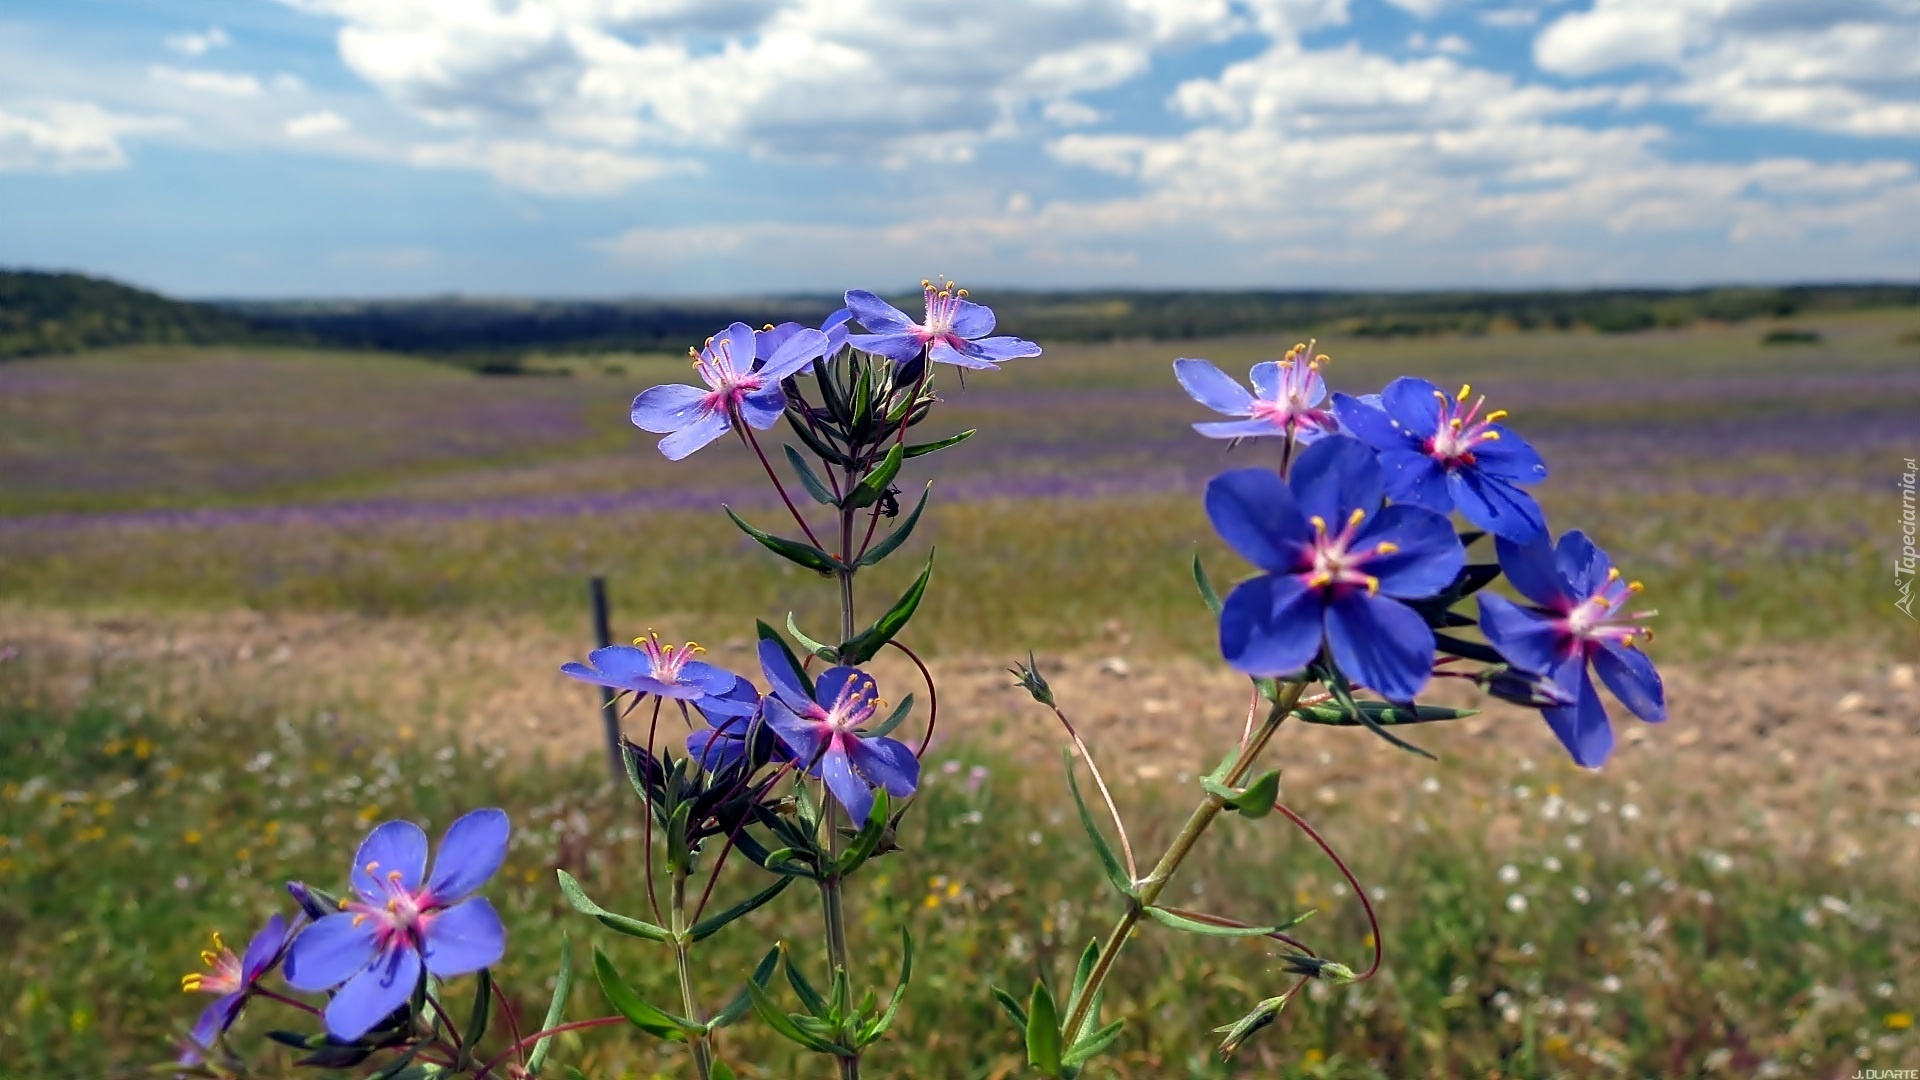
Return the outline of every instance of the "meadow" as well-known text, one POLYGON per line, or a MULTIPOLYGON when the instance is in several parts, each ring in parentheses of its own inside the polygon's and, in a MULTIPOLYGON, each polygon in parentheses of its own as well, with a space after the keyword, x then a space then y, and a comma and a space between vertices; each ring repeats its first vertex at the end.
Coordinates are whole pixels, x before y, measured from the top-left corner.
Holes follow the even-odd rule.
MULTIPOLYGON (((823 623, 834 599, 818 580, 765 559, 713 507, 725 501, 769 527, 779 522, 750 453, 728 444, 671 466, 624 419, 636 390, 684 375, 685 360, 642 354, 532 357, 524 375, 490 377, 401 357, 249 348, 148 347, 0 364, 0 935, 0 1076, 122 1076, 160 1058, 196 1004, 176 990, 209 929, 240 936, 271 908, 286 877, 333 882, 366 822, 403 815, 439 828, 467 806, 503 805, 519 829, 497 899, 516 937, 504 979, 537 1016, 561 929, 608 946, 642 990, 666 988, 672 970, 564 908, 550 870, 568 868, 609 907, 637 902, 637 806, 606 783, 591 695, 553 672, 586 649, 585 579, 608 577, 619 636, 655 627, 745 669, 753 617, 823 623)), ((1537 718, 1500 706, 1417 739, 1442 758, 1434 766, 1353 731, 1283 731, 1287 797, 1344 851, 1379 902, 1389 959, 1384 980, 1303 1000, 1230 1063, 1217 1060, 1208 1034, 1283 982, 1266 949, 1150 933, 1126 956, 1113 1007, 1136 1017, 1104 1074, 1130 1077, 1823 1076, 1918 1065, 1920 793, 1910 762, 1920 746, 1919 635, 1891 605, 1900 470, 1920 448, 1920 311, 1899 308, 1626 334, 1522 333, 1324 340, 1334 386, 1364 392, 1403 372, 1484 390, 1555 467, 1542 502, 1581 521, 1649 588, 1675 717, 1657 729, 1624 722, 1621 754, 1600 774, 1568 767, 1537 718), (1781 327, 1817 338, 1761 344, 1781 327)), ((1218 660, 1186 567, 1196 550, 1224 577, 1240 572, 1207 527, 1196 494, 1222 463, 1260 458, 1191 435, 1202 413, 1171 382, 1172 356, 1203 355, 1234 371, 1291 342, 1249 337, 1182 343, 1068 345, 961 385, 944 379, 937 424, 981 433, 906 480, 933 481, 936 501, 911 546, 939 548, 934 584, 911 632, 942 678, 942 729, 908 833, 854 902, 873 973, 890 972, 900 923, 921 942, 913 993, 876 1076, 1018 1076, 1025 1060, 985 988, 1056 977, 1113 913, 1058 783, 1058 733, 1000 670, 1031 647, 1117 776, 1127 813, 1163 841, 1245 698, 1218 660)), ((1365 920, 1309 843, 1243 826, 1177 883, 1218 911, 1319 910, 1319 936, 1355 967, 1367 960, 1365 920)), ((592 1077, 675 1075, 677 1052, 636 1036, 589 1032, 559 1052, 592 1077)), ((765 1061, 765 1076, 811 1075, 746 1024, 729 1032, 733 1061, 765 1061)), ((757 915, 761 937, 809 937, 810 905, 791 897, 757 915)), ((711 971, 740 971, 756 957, 715 937, 711 971)), ((569 1015, 599 1007, 583 986, 569 1015)), ((872 596, 903 584, 883 569, 872 596)))

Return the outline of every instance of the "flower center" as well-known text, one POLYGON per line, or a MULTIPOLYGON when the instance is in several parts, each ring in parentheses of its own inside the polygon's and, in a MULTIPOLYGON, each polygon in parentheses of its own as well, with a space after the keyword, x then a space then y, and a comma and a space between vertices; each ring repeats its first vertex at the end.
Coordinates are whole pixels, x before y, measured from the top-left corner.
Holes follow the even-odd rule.
POLYGON ((208 971, 189 973, 183 976, 181 982, 183 992, 203 992, 219 995, 230 994, 240 989, 243 982, 243 973, 240 960, 224 943, 219 933, 212 933, 212 948, 201 952, 200 956, 208 971))
POLYGON ((693 367, 710 389, 703 404, 710 410, 729 409, 742 397, 764 385, 764 379, 750 370, 752 357, 748 358, 748 371, 737 367, 731 353, 731 340, 723 338, 708 338, 705 349, 698 352, 690 348, 689 355, 693 357, 693 367))
POLYGON ((1280 375, 1275 399, 1256 398, 1252 408, 1252 417, 1269 421, 1276 427, 1291 434, 1302 429, 1332 432, 1338 424, 1331 413, 1314 407, 1312 403, 1314 392, 1319 383, 1321 366, 1330 361, 1326 355, 1312 353, 1314 342, 1296 343, 1279 362, 1280 375))
POLYGON ((387 872, 383 878, 377 874, 379 863, 370 861, 365 868, 366 874, 383 885, 386 896, 385 903, 374 903, 361 899, 349 900, 345 908, 354 914, 354 926, 369 920, 375 922, 380 946, 384 948, 396 940, 417 940, 431 914, 435 901, 430 891, 424 887, 416 892, 403 885, 403 874, 397 870, 387 872))
POLYGON ((1325 520, 1317 515, 1309 519, 1316 533, 1311 546, 1311 566, 1303 573, 1307 587, 1328 591, 1354 587, 1365 588, 1370 596, 1378 593, 1380 583, 1378 577, 1364 572, 1363 567, 1374 559, 1390 555, 1399 550, 1398 545, 1385 541, 1365 550, 1353 550, 1352 545, 1356 531, 1366 515, 1365 510, 1355 509, 1339 534, 1330 534, 1325 520))
POLYGON ((1479 412, 1486 400, 1483 394, 1469 406, 1465 403, 1471 392, 1471 385, 1463 384, 1457 395, 1451 399, 1436 389, 1435 396, 1441 403, 1440 424, 1434 435, 1428 439, 1425 448, 1427 454, 1448 467, 1475 464, 1475 447, 1487 442, 1498 441, 1501 435, 1492 427, 1509 414, 1504 410, 1495 410, 1480 417, 1479 412))
POLYGON ((1639 639, 1652 640, 1655 632, 1641 622, 1657 615, 1657 610, 1628 612, 1622 609, 1627 600, 1645 588, 1639 581, 1623 581, 1619 569, 1609 569, 1608 578, 1595 593, 1575 605, 1565 616, 1566 630, 1576 639, 1587 642, 1615 641, 1627 647, 1635 647, 1639 639))
POLYGON ((871 684, 858 680, 849 680, 831 706, 825 710, 823 722, 838 732, 849 733, 866 723, 875 713, 879 704, 871 684))
POLYGON ((922 283, 926 313, 920 336, 927 340, 937 340, 949 337, 952 333, 959 302, 968 297, 968 290, 959 287, 953 282, 942 277, 938 282, 931 279, 923 279, 922 283))
POLYGON ((651 677, 663 683, 678 683, 681 669, 695 655, 706 651, 696 643, 688 642, 683 646, 677 647, 671 644, 662 644, 656 633, 650 630, 647 636, 633 639, 633 644, 641 649, 647 656, 651 665, 651 677))

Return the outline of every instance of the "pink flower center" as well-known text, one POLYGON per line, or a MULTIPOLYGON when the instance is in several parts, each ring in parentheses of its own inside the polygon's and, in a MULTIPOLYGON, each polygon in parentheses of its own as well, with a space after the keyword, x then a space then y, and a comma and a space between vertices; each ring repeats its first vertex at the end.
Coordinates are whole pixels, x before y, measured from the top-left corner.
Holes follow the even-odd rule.
POLYGON ((404 885, 402 872, 395 870, 380 876, 377 862, 370 862, 365 868, 366 875, 380 884, 386 896, 384 903, 372 902, 359 898, 346 901, 346 910, 353 913, 355 927, 370 921, 375 925, 378 947, 384 950, 399 942, 407 942, 417 945, 436 912, 438 903, 427 886, 414 891, 404 885))
POLYGON ((968 291, 943 278, 938 282, 925 278, 922 282, 926 313, 924 321, 918 329, 918 336, 927 341, 947 340, 954 336, 953 328, 960 302, 966 299, 968 291))
POLYGON ((744 368, 737 365, 731 354, 731 340, 724 338, 709 339, 704 350, 694 355, 693 367, 711 390, 702 400, 702 408, 708 412, 731 411, 744 396, 763 387, 764 379, 751 371, 752 358, 748 357, 744 368))
POLYGON ((681 670, 692 657, 706 651, 694 642, 688 642, 679 647, 669 644, 662 644, 656 633, 650 631, 646 637, 634 639, 633 643, 647 656, 651 666, 651 677, 661 682, 671 684, 678 682, 681 670))
POLYGON ((1338 534, 1330 534, 1325 520, 1317 515, 1310 518, 1315 534, 1311 547, 1311 564, 1303 574, 1307 587, 1324 590, 1335 590, 1354 587, 1365 588, 1370 596, 1378 593, 1380 583, 1378 577, 1365 573, 1363 567, 1371 561, 1397 552, 1399 547, 1385 540, 1365 550, 1354 550, 1352 546, 1356 530, 1366 515, 1365 510, 1355 509, 1344 527, 1338 534))
POLYGON ((1321 384, 1320 367, 1330 360, 1325 354, 1312 354, 1313 342, 1294 345, 1279 362, 1280 376, 1275 399, 1256 398, 1252 407, 1251 417, 1269 421, 1274 427, 1291 435, 1302 430, 1331 432, 1338 426, 1332 414, 1313 405, 1314 392, 1321 384))
POLYGON ((837 736, 850 734, 871 719, 877 709, 883 705, 875 696, 872 684, 860 679, 849 679, 831 705, 824 707, 816 704, 808 711, 807 718, 827 728, 837 736))
POLYGON ((182 977, 182 989, 186 992, 202 992, 218 995, 234 993, 243 987, 244 974, 240 960, 224 943, 217 931, 212 936, 212 949, 201 951, 200 958, 207 968, 205 972, 190 973, 182 977))
POLYGON ((1484 394, 1467 406, 1467 399, 1471 393, 1471 386, 1463 384, 1456 397, 1450 399, 1436 389, 1435 396, 1441 403, 1440 424, 1434 435, 1427 440, 1424 449, 1427 454, 1446 466, 1473 465, 1476 459, 1475 448, 1484 443, 1499 440, 1501 434, 1492 427, 1509 414, 1504 410, 1495 410, 1482 417, 1479 412, 1485 401, 1484 394))
POLYGON ((1623 581, 1619 569, 1609 569, 1607 581, 1590 596, 1574 605, 1563 617, 1565 631, 1577 641, 1594 643, 1613 641, 1632 648, 1640 639, 1653 640, 1653 630, 1642 622, 1657 615, 1655 610, 1627 612, 1623 607, 1632 596, 1645 588, 1639 581, 1623 581))

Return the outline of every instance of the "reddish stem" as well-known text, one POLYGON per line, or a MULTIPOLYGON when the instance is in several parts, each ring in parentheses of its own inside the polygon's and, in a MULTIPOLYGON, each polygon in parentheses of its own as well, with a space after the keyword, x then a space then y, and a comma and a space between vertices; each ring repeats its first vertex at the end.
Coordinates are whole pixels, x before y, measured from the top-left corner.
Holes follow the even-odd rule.
MULTIPOLYGON (((698 923, 711 896, 727 857, 734 848, 738 837, 745 827, 747 819, 744 814, 729 832, 722 850, 709 873, 707 882, 693 912, 692 921, 698 923)), ((763 783, 752 798, 756 799, 795 767, 795 763, 791 760, 785 763, 763 783)))
MULTIPOLYGON (((657 923, 663 921, 652 872, 652 834, 655 821, 650 795, 643 791, 642 795, 644 811, 643 846, 643 874, 647 895, 657 923)), ((662 700, 656 696, 648 731, 647 752, 650 761, 653 757, 653 749, 662 700)))
MULTIPOLYGON (((906 412, 903 416, 896 435, 896 446, 903 446, 913 413, 930 372, 930 359, 923 358, 922 368, 917 380, 906 412)), ((872 542, 880 515, 877 503, 872 512, 868 529, 860 549, 859 556, 864 557, 872 542)))
MULTIPOLYGON (((505 997, 497 981, 489 980, 492 992, 501 1012, 505 1016, 510 1033, 516 1046, 521 1042, 521 1031, 517 1017, 511 1005, 505 997)), ((524 1065, 524 1055, 521 1055, 521 1061, 524 1065)))
POLYGON ((789 512, 812 544, 817 548, 821 547, 820 542, 798 510, 758 443, 757 439, 752 433, 751 427, 736 417, 736 428, 745 443, 752 449, 789 512))
POLYGON ((314 1006, 255 985, 254 992, 260 996, 301 1010, 311 1015, 320 1016, 322 1010, 314 1006))
POLYGON ((535 1045, 543 1039, 572 1031, 623 1023, 627 1022, 625 1016, 611 1016, 571 1022, 537 1032, 519 1040, 481 1067, 476 1075, 482 1077, 490 1076, 493 1069, 506 1060, 510 1056, 517 1054, 523 1049, 535 1045))
POLYGON ((929 703, 929 718, 926 729, 919 747, 915 751, 916 758, 923 756, 931 741, 937 724, 938 708, 937 690, 929 669, 913 650, 896 640, 889 640, 888 644, 904 652, 920 671, 928 693, 929 703))
POLYGON ((1358 897, 1368 918, 1373 945, 1373 961, 1365 972, 1357 976, 1355 981, 1366 981, 1375 976, 1383 965, 1384 943, 1376 913, 1364 887, 1360 884, 1343 859, 1307 822, 1283 803, 1276 801, 1272 808, 1287 817, 1318 846, 1337 867, 1358 897))

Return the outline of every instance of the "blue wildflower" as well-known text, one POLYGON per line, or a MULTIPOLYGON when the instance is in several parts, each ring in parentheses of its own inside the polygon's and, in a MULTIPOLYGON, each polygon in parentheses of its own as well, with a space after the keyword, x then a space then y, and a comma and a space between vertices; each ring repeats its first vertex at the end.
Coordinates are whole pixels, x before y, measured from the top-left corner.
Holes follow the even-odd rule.
POLYGON ((209 993, 219 996, 203 1010, 190 1032, 191 1044, 182 1060, 187 1065, 200 1061, 200 1052, 209 1049, 236 1021, 259 980, 279 964, 285 955, 290 926, 282 915, 276 914, 252 938, 243 956, 237 957, 217 933, 212 935, 212 948, 200 953, 207 970, 182 976, 182 991, 209 993))
POLYGON ((1342 427, 1377 450, 1387 477, 1388 494, 1397 502, 1413 503, 1446 515, 1457 506, 1470 522, 1498 536, 1523 543, 1545 533, 1545 519, 1536 501, 1519 487, 1544 481, 1548 470, 1537 452, 1525 441, 1498 422, 1508 414, 1503 409, 1480 415, 1485 396, 1467 404, 1472 388, 1464 385, 1453 398, 1423 379, 1401 378, 1388 385, 1378 398, 1359 398, 1336 393, 1333 407, 1342 427))
POLYGON ((767 358, 758 358, 756 332, 738 321, 707 342, 705 348, 696 353, 693 365, 707 389, 686 385, 653 386, 633 399, 631 422, 646 431, 665 434, 658 447, 669 460, 681 460, 731 430, 736 417, 761 431, 771 427, 783 416, 786 403, 780 383, 825 353, 830 340, 823 332, 799 327, 787 334, 767 358))
POLYGON ((1232 439, 1266 436, 1289 436, 1304 445, 1338 429, 1334 414, 1318 407, 1326 396, 1326 386, 1318 368, 1328 359, 1323 355, 1311 355, 1311 344, 1295 345, 1282 360, 1257 363, 1249 373, 1256 393, 1251 393, 1209 361, 1184 357, 1173 362, 1178 381, 1197 402, 1217 412, 1247 419, 1194 423, 1195 430, 1211 438, 1232 439))
POLYGON ((1000 361, 1042 354, 1038 344, 1011 336, 990 336, 996 324, 991 308, 967 300, 967 291, 946 280, 938 284, 924 279, 922 283, 926 307, 924 321, 917 323, 873 293, 863 290, 846 291, 844 301, 855 319, 870 333, 850 335, 847 340, 856 348, 886 356, 903 365, 915 365, 921 357, 970 369, 997 369, 1000 361))
POLYGON ((915 793, 921 763, 905 745, 889 737, 863 737, 857 730, 872 719, 880 705, 874 679, 856 668, 838 665, 823 672, 815 687, 793 667, 776 641, 762 641, 759 650, 762 666, 772 690, 762 703, 762 717, 799 761, 807 764, 810 773, 822 778, 858 828, 865 823, 873 805, 872 786, 884 787, 893 797, 905 797, 915 793))
POLYGON ((471 895, 497 871, 506 856, 510 828, 507 815, 497 808, 472 811, 452 823, 444 837, 430 877, 426 875, 428 848, 427 835, 414 823, 391 820, 371 830, 356 853, 345 909, 314 922, 295 938, 286 960, 284 977, 291 986, 308 992, 338 988, 324 1011, 327 1032, 339 1040, 355 1041, 410 999, 423 969, 444 980, 495 964, 505 952, 505 930, 489 901, 471 895))
POLYGON ((1206 492, 1206 510, 1216 530, 1236 551, 1264 572, 1234 588, 1224 604, 1219 633, 1223 656, 1234 668, 1259 677, 1291 676, 1302 672, 1325 647, 1337 667, 1351 680, 1396 701, 1412 700, 1430 681, 1435 640, 1423 617, 1400 601, 1431 597, 1452 582, 1465 560, 1458 538, 1442 516, 1417 506, 1383 504, 1382 472, 1371 450, 1352 438, 1336 436, 1320 440, 1299 456, 1289 481, 1261 468, 1231 471, 1214 478, 1206 492))
POLYGON ((1614 746, 1607 712, 1589 674, 1588 666, 1628 710, 1646 722, 1661 722, 1666 716, 1662 679, 1649 658, 1635 646, 1654 635, 1642 622, 1656 612, 1626 610, 1626 605, 1643 587, 1637 582, 1626 582, 1608 557, 1577 529, 1561 536, 1556 549, 1543 537, 1525 545, 1497 539, 1498 558, 1507 580, 1533 605, 1525 607, 1497 595, 1480 596, 1480 626, 1487 639, 1514 667, 1547 676, 1571 699, 1571 703, 1543 709, 1543 716, 1578 765, 1592 769, 1602 764, 1614 746))
POLYGON ((587 665, 573 662, 563 665, 560 672, 578 680, 623 691, 690 702, 724 715, 747 715, 754 711, 754 704, 730 695, 745 681, 735 674, 692 657, 706 651, 691 641, 680 647, 661 643, 657 634, 650 632, 647 637, 635 639, 634 646, 607 646, 590 652, 587 665))
MULTIPOLYGON (((798 322, 789 321, 776 325, 770 325, 755 333, 755 357, 760 362, 771 361, 781 348, 797 334, 808 329, 798 322)), ((843 306, 824 320, 819 329, 827 337, 822 356, 832 356, 846 345, 848 336, 847 325, 851 318, 851 312, 843 306)))
MULTIPOLYGON (((724 771, 746 757, 748 740, 765 727, 759 721, 760 697, 753 685, 743 678, 726 694, 700 702, 697 706, 709 726, 689 733, 686 742, 687 753, 704 769, 710 772, 724 771)), ((773 758, 782 761, 788 756, 775 739, 773 758)))

